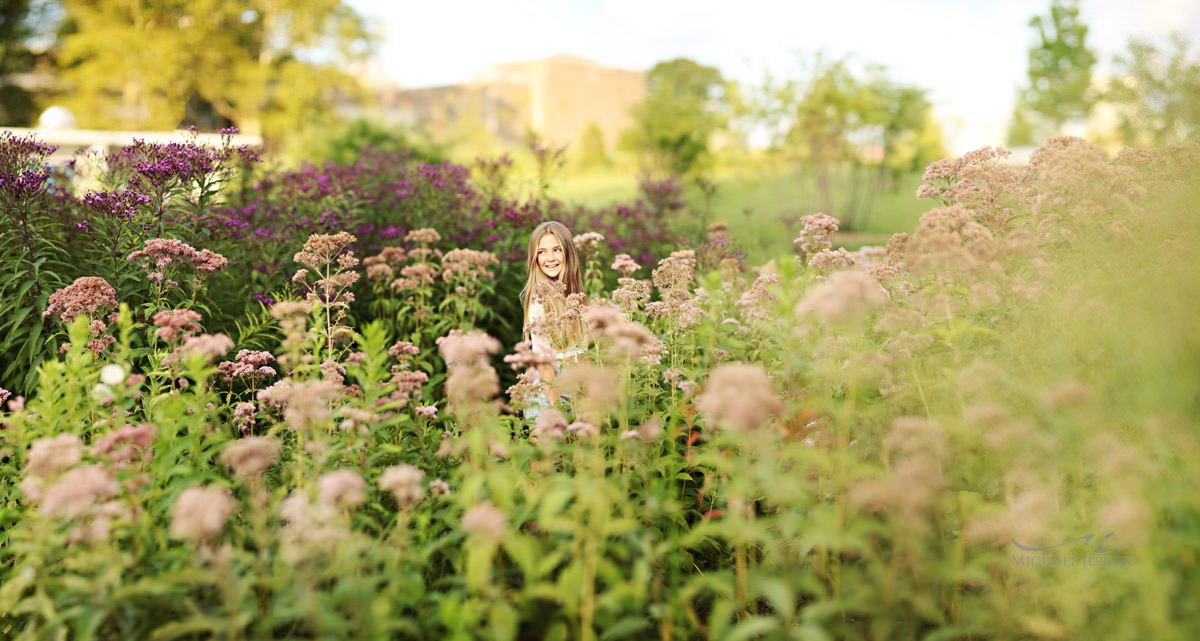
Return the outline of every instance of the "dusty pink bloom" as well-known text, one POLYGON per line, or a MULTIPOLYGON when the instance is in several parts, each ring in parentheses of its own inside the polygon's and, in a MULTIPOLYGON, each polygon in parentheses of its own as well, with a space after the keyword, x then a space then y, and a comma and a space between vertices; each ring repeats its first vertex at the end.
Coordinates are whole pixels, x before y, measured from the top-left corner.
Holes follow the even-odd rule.
POLYGON ((104 468, 98 465, 90 465, 70 470, 55 484, 46 491, 40 502, 40 508, 49 515, 64 519, 74 519, 88 514, 97 503, 115 495, 119 489, 119 485, 104 468))
POLYGON ((1094 395, 1091 389, 1084 383, 1074 378, 1070 378, 1059 382, 1048 389, 1044 395, 1043 402, 1052 409, 1059 410, 1085 405, 1093 399, 1094 395))
POLYGON ((128 261, 135 261, 148 271, 157 271, 174 264, 192 264, 198 253, 193 247, 177 239, 169 239, 158 238, 147 240, 143 249, 132 252, 128 257, 128 261))
POLYGON ((612 292, 612 299, 627 313, 639 308, 650 300, 651 292, 651 281, 623 277, 618 279, 619 287, 612 292))
POLYGON ((353 508, 361 504, 365 499, 365 483, 359 474, 349 469, 339 469, 322 475, 317 482, 318 498, 322 503, 343 508, 353 508))
POLYGON ((425 475, 421 470, 409 464, 386 468, 380 477, 379 484, 380 488, 392 494, 399 505, 404 506, 412 505, 420 501, 424 494, 423 481, 425 475))
POLYGON ((379 420, 379 416, 373 412, 353 407, 341 407, 338 413, 345 418, 339 425, 339 429, 343 431, 357 430, 360 434, 367 434, 371 425, 376 424, 379 420))
POLYGON ((223 332, 213 335, 205 334, 187 337, 181 346, 162 359, 164 364, 175 364, 184 362, 193 357, 198 357, 206 362, 210 362, 225 355, 233 346, 232 342, 223 332))
POLYGON ((428 375, 421 371, 399 370, 394 372, 388 383, 395 388, 389 395, 389 400, 399 405, 405 404, 414 395, 419 395, 422 388, 428 380, 428 375))
POLYGON ((197 252, 192 259, 192 265, 198 273, 208 275, 223 268, 228 265, 228 260, 223 256, 206 249, 197 252))
POLYGON ((575 421, 566 427, 566 431, 571 434, 580 439, 585 439, 593 437, 599 434, 598 428, 591 423, 583 421, 575 421))
POLYGON ((265 351, 256 351, 241 349, 237 354, 234 361, 223 361, 218 366, 218 372, 222 377, 224 381, 230 383, 237 379, 253 381, 257 379, 271 378, 278 373, 270 364, 276 361, 274 355, 265 351))
POLYGON ((409 231, 405 238, 405 241, 420 244, 430 244, 435 243, 441 240, 441 235, 434 229, 428 227, 409 231))
POLYGON ((305 317, 311 313, 313 308, 311 303, 307 301, 293 301, 286 300, 275 303, 270 310, 270 315, 276 319, 283 320, 298 317, 305 317))
POLYGON ((653 418, 634 429, 627 430, 619 435, 622 440, 637 439, 644 441, 653 441, 658 439, 663 432, 661 420, 653 418))
POLYGON ((349 535, 345 520, 337 506, 322 501, 312 502, 307 491, 297 489, 281 502, 278 509, 280 517, 285 521, 285 525, 280 531, 281 555, 288 563, 295 563, 310 559, 316 554, 331 550, 349 535))
POLYGON ((228 444, 222 451, 219 459, 230 468, 238 478, 245 479, 256 477, 268 469, 274 463, 282 446, 276 438, 251 436, 235 440, 228 444))
POLYGON ((440 496, 446 496, 451 494, 451 489, 447 482, 439 478, 430 482, 429 487, 429 492, 431 497, 436 498, 440 496))
POLYGON ((848 496, 851 507, 865 511, 886 513, 893 516, 897 525, 909 532, 921 533, 927 530, 931 520, 928 516, 928 511, 943 483, 942 473, 937 461, 930 456, 902 457, 892 464, 890 476, 862 480, 851 487, 848 496))
POLYGON ((334 383, 340 386, 345 382, 346 371, 345 367, 338 362, 332 359, 327 359, 321 363, 319 367, 323 379, 334 383))
POLYGON ((490 400, 499 392, 499 377, 489 363, 488 355, 499 351, 501 344, 495 339, 482 332, 476 331, 466 334, 453 329, 449 335, 437 339, 439 351, 445 360, 449 371, 445 386, 450 408, 461 408, 470 404, 490 400))
POLYGON ((866 312, 885 303, 888 298, 887 292, 869 275, 861 271, 847 270, 832 273, 826 281, 809 290, 795 307, 794 312, 797 316, 813 316, 820 320, 831 322, 853 317, 866 312))
POLYGON ((696 400, 697 411, 704 417, 710 426, 717 428, 744 431, 760 426, 781 412, 783 404, 776 395, 767 373, 758 365, 733 363, 719 366, 711 373, 703 392, 696 400))
POLYGON ((324 423, 332 418, 332 412, 328 404, 339 394, 340 386, 328 380, 316 380, 292 384, 280 381, 257 394, 258 400, 283 409, 285 420, 291 429, 298 430, 308 425, 324 423))
POLYGON ((11 392, 8 390, 0 387, 0 406, 3 406, 6 401, 11 397, 11 392))
POLYGON ((607 368, 590 362, 585 361, 574 364, 565 370, 559 380, 561 391, 572 399, 572 405, 575 416, 579 421, 596 425, 601 425, 614 407, 618 406, 622 403, 621 388, 621 375, 614 369, 607 368))
POLYGON ((448 282, 458 279, 473 280, 482 279, 490 279, 494 276, 490 268, 499 263, 495 255, 490 252, 465 249, 455 249, 446 253, 442 259, 442 277, 444 281, 448 282))
POLYGON ((81 460, 84 451, 83 445, 76 435, 64 433, 52 438, 45 438, 34 441, 29 450, 25 471, 27 475, 48 479, 73 466, 81 460))
POLYGON ((419 355, 421 350, 413 343, 406 341, 401 341, 389 347, 388 353, 391 358, 403 362, 419 355))
POLYGON ((1062 507, 1055 493, 1045 488, 1034 488, 1020 493, 999 513, 974 518, 967 522, 963 532, 964 539, 970 542, 1000 547, 1011 546, 1014 539, 1028 545, 1037 545, 1040 536, 1048 527, 1047 516, 1059 513, 1062 507))
POLYGON ((808 266, 813 269, 826 272, 838 269, 851 267, 855 265, 855 260, 848 251, 844 248, 839 247, 837 250, 825 249, 811 255, 808 261, 808 266))
POLYGON ((452 367, 445 384, 445 389, 449 408, 456 411, 466 405, 492 400, 499 392, 499 378, 494 369, 489 366, 452 367))
POLYGON ((115 308, 117 304, 115 289, 103 278, 95 277, 79 277, 71 284, 51 294, 43 317, 56 316, 66 323, 81 315, 92 315, 105 310, 115 308))
POLYGON ((426 418, 435 418, 438 413, 438 408, 434 405, 429 405, 425 406, 418 406, 414 408, 414 412, 419 416, 426 418))
POLYGON ((464 531, 497 542, 503 538, 507 527, 507 519, 505 513, 489 502, 484 501, 476 504, 464 513, 461 524, 464 531))
POLYGON ((129 462, 139 458, 139 451, 143 454, 152 447, 156 436, 156 427, 150 423, 143 423, 137 426, 128 425, 99 439, 93 446, 93 454, 98 456, 104 454, 112 462, 129 462))
POLYGON ((601 247, 605 240, 604 235, 594 232, 587 232, 573 236, 573 243, 578 251, 584 256, 589 256, 595 253, 601 247))
POLYGON ((553 408, 547 408, 540 412, 531 431, 531 438, 534 442, 545 443, 561 441, 568 426, 567 422, 562 413, 553 408))
POLYGON ((295 254, 293 258, 296 262, 303 264, 315 269, 324 269, 328 263, 335 261, 338 255, 357 240, 355 236, 347 232, 340 232, 336 234, 311 234, 305 243, 301 251, 295 254))
POLYGON ((547 350, 534 350, 532 341, 523 341, 516 344, 514 353, 505 356, 504 361, 510 365, 515 371, 521 372, 543 365, 554 365, 554 355, 547 350))
POLYGON ((613 262, 612 269, 621 273, 626 277, 632 277, 641 267, 629 254, 618 254, 613 262))
POLYGON ((772 272, 765 272, 757 276, 750 289, 746 290, 735 303, 741 312, 742 319, 747 322, 767 320, 771 315, 769 307, 776 300, 769 287, 781 285, 778 276, 772 272))
POLYGON ((153 315, 152 322, 156 327, 155 336, 172 343, 181 338, 189 337, 202 330, 198 323, 202 318, 199 313, 188 309, 161 310, 153 315))
POLYGON ((202 487, 194 486, 183 491, 175 502, 172 512, 171 533, 173 537, 205 542, 211 539, 219 533, 236 510, 237 503, 225 488, 210 485, 202 487))
POLYGON ((251 402, 240 402, 235 405, 233 419, 234 424, 238 427, 242 434, 247 434, 252 430, 256 422, 255 418, 257 410, 255 403, 251 402))
POLYGON ((13 413, 23 411, 25 408, 25 397, 20 395, 16 396, 8 401, 8 410, 13 413))
POLYGON ((448 335, 438 338, 436 342, 439 348, 439 352, 450 367, 475 364, 484 365, 488 363, 488 355, 498 352, 501 348, 501 344, 494 338, 480 331, 475 331, 465 334, 453 329, 448 335))
POLYGON ((803 225, 801 233, 793 242, 796 249, 805 256, 809 256, 832 247, 832 235, 839 230, 839 223, 837 219, 823 213, 816 214, 803 216, 800 220, 803 225))
POLYGON ((633 322, 625 322, 608 327, 603 337, 610 341, 609 346, 609 355, 615 358, 641 358, 650 362, 657 362, 664 348, 662 341, 655 336, 643 325, 633 322))
POLYGON ((656 287, 662 290, 678 288, 688 288, 694 282, 696 266, 696 259, 694 250, 683 250, 670 253, 668 257, 661 260, 657 268, 652 271, 652 279, 656 287))

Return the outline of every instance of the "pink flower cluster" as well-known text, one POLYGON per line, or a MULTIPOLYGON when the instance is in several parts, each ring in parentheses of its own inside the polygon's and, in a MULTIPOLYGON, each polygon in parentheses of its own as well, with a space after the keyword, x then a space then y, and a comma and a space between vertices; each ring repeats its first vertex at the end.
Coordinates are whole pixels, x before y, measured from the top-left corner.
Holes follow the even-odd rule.
POLYGON ((270 364, 275 362, 275 358, 271 353, 264 351, 254 351, 246 349, 240 349, 237 354, 234 361, 223 361, 218 366, 218 372, 226 383, 231 383, 236 379, 251 380, 251 381, 273 377, 278 373, 270 364))
POLYGON ((47 309, 43 313, 43 317, 57 316, 65 323, 70 323, 76 316, 85 315, 91 317, 117 306, 115 289, 104 279, 99 277, 80 277, 71 284, 55 292, 49 297, 47 309))
POLYGON ((225 257, 209 250, 198 250, 182 241, 175 239, 156 238, 147 240, 143 249, 132 252, 127 259, 136 262, 147 270, 151 282, 173 286, 179 284, 168 277, 172 270, 181 266, 189 266, 195 270, 197 282, 207 276, 225 267, 229 263, 225 257))

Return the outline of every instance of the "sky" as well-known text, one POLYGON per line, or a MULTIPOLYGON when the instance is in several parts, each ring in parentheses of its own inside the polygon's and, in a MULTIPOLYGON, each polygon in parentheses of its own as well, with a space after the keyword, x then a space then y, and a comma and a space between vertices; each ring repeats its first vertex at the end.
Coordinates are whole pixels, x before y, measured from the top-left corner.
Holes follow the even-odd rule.
MULTIPOLYGON (((350 4, 370 18, 383 39, 379 53, 379 73, 406 88, 462 83, 483 72, 490 64, 542 58, 560 54, 582 57, 607 66, 647 70, 660 61, 683 56, 720 69, 725 76, 752 86, 768 73, 779 75, 795 70, 800 55, 821 50, 887 66, 892 77, 927 89, 952 152, 959 153, 985 145, 1002 145, 1017 87, 1023 82, 1032 32, 1027 25, 1031 16, 1048 11, 1049 0, 617 0, 439 0, 425 3, 387 0, 350 0, 350 4)), ((1200 44, 1200 0, 1083 0, 1081 15, 1090 28, 1089 41, 1104 64, 1123 49, 1131 36, 1162 43, 1172 31, 1183 31, 1194 44, 1200 44)))

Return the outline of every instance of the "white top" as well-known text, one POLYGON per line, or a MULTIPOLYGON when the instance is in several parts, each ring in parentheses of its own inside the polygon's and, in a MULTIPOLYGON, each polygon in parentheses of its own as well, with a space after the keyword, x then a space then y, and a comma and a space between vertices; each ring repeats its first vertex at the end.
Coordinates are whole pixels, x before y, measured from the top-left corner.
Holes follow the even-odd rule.
POLYGON ((544 353, 553 354, 555 359, 559 361, 582 354, 586 350, 577 347, 559 352, 554 349, 549 338, 531 329, 546 316, 545 308, 539 300, 530 301, 527 328, 532 348, 535 353, 544 353))

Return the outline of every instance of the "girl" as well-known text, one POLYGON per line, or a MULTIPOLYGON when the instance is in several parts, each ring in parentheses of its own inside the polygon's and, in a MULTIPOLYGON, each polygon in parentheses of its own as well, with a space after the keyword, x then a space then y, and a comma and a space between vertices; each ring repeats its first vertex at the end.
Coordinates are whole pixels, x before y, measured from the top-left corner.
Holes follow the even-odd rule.
POLYGON ((558 402, 560 395, 553 386, 564 362, 573 361, 584 351, 584 333, 580 311, 583 300, 583 289, 580 262, 569 230, 559 222, 549 221, 538 225, 531 234, 527 262, 527 281, 521 293, 524 312, 524 338, 531 342, 533 351, 545 355, 553 364, 538 365, 533 383, 538 389, 530 400, 533 406, 525 410, 525 418, 535 418, 541 410, 558 402))

